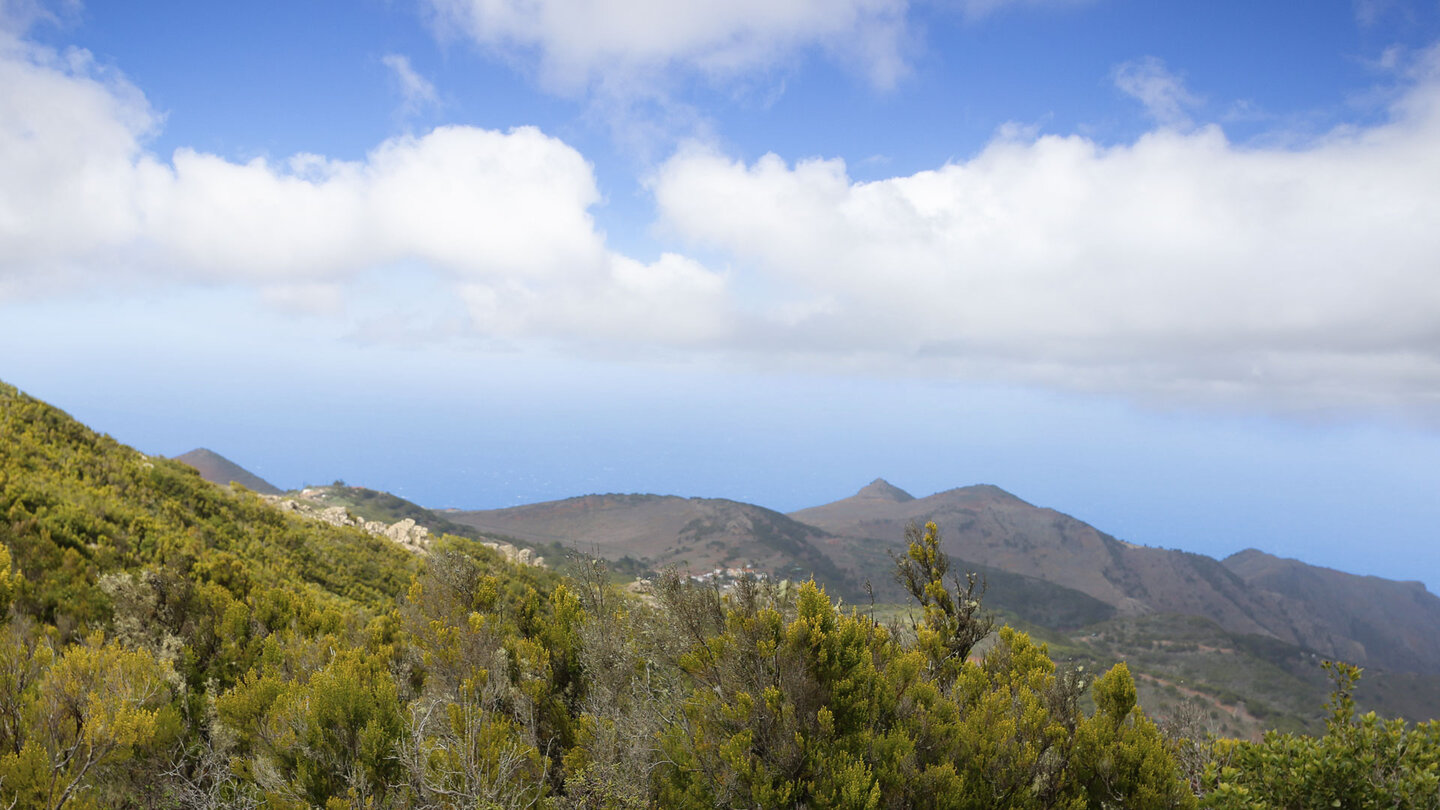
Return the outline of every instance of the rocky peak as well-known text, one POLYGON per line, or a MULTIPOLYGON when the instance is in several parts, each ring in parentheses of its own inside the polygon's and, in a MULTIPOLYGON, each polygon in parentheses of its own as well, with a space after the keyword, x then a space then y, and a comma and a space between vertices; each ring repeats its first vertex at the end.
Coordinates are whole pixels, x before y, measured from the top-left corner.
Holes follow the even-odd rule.
POLYGON ((914 500, 914 496, 888 482, 882 478, 877 478, 857 492, 855 497, 864 498, 880 499, 898 503, 908 502, 914 500))

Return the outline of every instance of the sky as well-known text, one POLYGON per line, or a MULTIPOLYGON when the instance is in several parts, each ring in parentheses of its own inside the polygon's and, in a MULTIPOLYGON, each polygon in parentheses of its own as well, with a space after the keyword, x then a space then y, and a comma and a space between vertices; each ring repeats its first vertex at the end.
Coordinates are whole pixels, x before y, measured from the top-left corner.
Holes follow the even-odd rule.
POLYGON ((237 3, 0 0, 0 378, 145 452, 170 455, 208 446, 283 488, 343 479, 437 507, 492 508, 604 491, 732 498, 788 511, 840 499, 880 476, 917 495, 983 482, 1080 518, 1126 541, 1222 556, 1250 547, 1352 572, 1440 584, 1440 2, 1429 0, 1139 2, 1135 0, 376 0, 237 3))

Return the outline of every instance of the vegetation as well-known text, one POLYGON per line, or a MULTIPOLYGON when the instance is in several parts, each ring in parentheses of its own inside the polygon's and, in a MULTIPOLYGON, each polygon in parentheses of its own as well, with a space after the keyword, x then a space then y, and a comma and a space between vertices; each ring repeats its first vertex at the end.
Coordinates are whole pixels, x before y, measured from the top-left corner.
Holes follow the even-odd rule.
MULTIPOLYGON (((1067 633, 1025 623, 1000 611, 1007 621, 1046 641, 1055 658, 1089 668, 1106 668, 1123 659, 1131 669, 1146 711, 1160 719, 1188 718, 1221 736, 1258 740, 1268 730, 1316 735, 1325 733, 1327 714, 1323 704, 1333 687, 1321 665, 1324 658, 1314 652, 1270 637, 1229 632, 1204 617, 1163 614, 1122 617, 1067 633), (1206 716, 1198 719, 1191 717, 1197 709, 1206 716)), ((1440 676, 1369 669, 1353 693, 1360 712, 1375 711, 1380 717, 1430 719, 1440 702, 1440 676)))
POLYGON ((1250 810, 1254 808, 1432 808, 1440 805, 1440 721, 1409 726, 1402 720, 1383 721, 1372 712, 1356 718, 1352 692, 1361 670, 1348 664, 1325 662, 1335 684, 1325 733, 1318 737, 1271 732, 1260 742, 1219 741, 1204 775, 1207 807, 1228 810, 1250 810))
POLYGON ((729 593, 669 573, 639 597, 618 586, 599 565, 565 578, 549 570, 512 565, 474 539, 444 535, 420 558, 380 538, 283 514, 249 493, 212 486, 181 465, 142 455, 9 388, 0 391, 0 807, 37 808, 917 807, 1266 807, 1271 795, 1304 795, 1315 784, 1342 802, 1372 789, 1392 806, 1424 806, 1435 797, 1435 730, 1354 718, 1345 680, 1326 738, 1274 737, 1252 744, 1166 737, 1140 709, 1135 681, 1122 663, 1098 678, 1054 664, 1045 645, 1008 626, 994 634, 974 580, 951 579, 934 524, 912 532, 897 565, 900 583, 919 603, 909 628, 840 608, 819 585, 742 581, 729 593), (1315 770, 1317 758, 1353 755, 1354 767, 1315 770))

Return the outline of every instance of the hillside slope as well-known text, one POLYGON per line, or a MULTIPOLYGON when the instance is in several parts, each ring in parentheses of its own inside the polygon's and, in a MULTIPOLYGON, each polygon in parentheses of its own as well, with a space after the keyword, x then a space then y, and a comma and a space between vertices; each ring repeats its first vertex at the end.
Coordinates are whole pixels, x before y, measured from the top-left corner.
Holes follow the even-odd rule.
POLYGON ((186 574, 197 570, 236 591, 303 582, 321 599, 341 598, 374 605, 390 605, 408 581, 414 566, 411 556, 393 543, 359 532, 286 517, 252 494, 230 492, 203 479, 195 469, 181 462, 146 455, 90 430, 59 410, 0 383, 0 541, 10 548, 15 566, 25 577, 16 600, 44 620, 81 628, 107 616, 110 601, 100 589, 100 579, 109 572, 148 569, 186 574))
MULTIPOLYGON (((144 454, 93 431, 55 408, 0 383, 0 808, 322 807, 390 790, 367 807, 416 807, 425 803, 401 787, 404 745, 443 746, 445 732, 405 722, 463 702, 447 685, 487 678, 518 695, 523 677, 528 704, 568 712, 553 695, 570 695, 577 667, 554 620, 556 605, 577 622, 578 606, 553 573, 534 566, 513 565, 481 542, 442 536, 421 556, 372 533, 287 513, 256 494, 213 484, 184 463, 144 454), (487 667, 507 648, 534 652, 511 670, 434 674, 437 668, 454 661, 457 639, 487 667), (477 632, 477 609, 486 611, 483 633, 477 632)), ((547 719, 517 714, 484 726, 499 752, 521 751, 517 728, 544 734, 528 751, 557 747, 547 719)), ((539 796, 556 765, 537 763, 512 780, 539 796)), ((421 781, 429 772, 419 765, 411 773, 421 781)))

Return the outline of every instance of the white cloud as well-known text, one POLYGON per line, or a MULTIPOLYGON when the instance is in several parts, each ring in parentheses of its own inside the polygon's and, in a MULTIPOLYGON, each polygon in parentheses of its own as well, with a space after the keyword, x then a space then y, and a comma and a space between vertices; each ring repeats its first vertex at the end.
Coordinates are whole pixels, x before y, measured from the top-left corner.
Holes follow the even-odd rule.
POLYGON ((0 41, 0 238, 5 266, 26 266, 62 263, 68 259, 101 253, 111 244, 134 233, 139 224, 134 195, 152 165, 139 158, 137 143, 159 123, 140 93, 121 77, 95 67, 87 52, 71 51, 60 54, 11 39, 0 41))
POLYGON ((83 50, 61 54, 13 41, 0 54, 0 293, 13 294, 136 280, 255 285, 273 304, 335 310, 340 297, 335 288, 378 269, 417 263, 447 275, 467 298, 484 287, 508 334, 571 338, 585 331, 555 315, 551 302, 585 292, 565 306, 603 337, 623 340, 635 337, 689 343, 719 317, 708 309, 723 304, 723 277, 671 256, 646 265, 609 252, 588 211, 600 199, 592 169, 579 152, 531 127, 502 132, 457 126, 439 128, 421 137, 396 137, 377 146, 363 161, 345 162, 304 154, 279 163, 260 159, 242 163, 183 148, 167 161, 145 150, 145 138, 160 123, 141 93, 122 78, 98 68, 83 50))
POLYGON ((1181 77, 1169 71, 1161 60, 1153 57, 1124 63, 1115 68, 1114 79, 1118 89, 1142 103, 1153 120, 1161 126, 1175 128, 1188 128, 1191 124, 1189 110, 1199 105, 1202 100, 1187 90, 1181 77))
POLYGON ((536 55, 542 80, 553 88, 574 91, 596 82, 613 87, 632 82, 650 83, 674 68, 693 70, 715 78, 727 78, 781 64, 799 50, 816 47, 842 50, 847 64, 858 63, 876 86, 887 87, 904 71, 902 46, 907 0, 697 0, 691 3, 648 0, 429 0, 441 30, 456 31, 482 46, 511 55, 536 55))
POLYGON ((415 71, 408 58, 404 55, 391 53, 382 57, 381 62, 392 71, 398 84, 403 101, 402 111, 405 116, 414 115, 439 105, 439 99, 436 89, 432 83, 415 71))
POLYGON ((909 176, 865 183, 853 181, 839 160, 806 160, 792 165, 771 154, 748 166, 702 147, 682 150, 658 171, 652 183, 664 227, 694 244, 727 252, 735 261, 731 283, 743 289, 752 275, 780 281, 793 291, 773 320, 772 350, 874 357, 882 364, 1099 390, 1290 400, 1290 404, 1421 403, 1433 408, 1440 391, 1440 83, 1433 70, 1394 107, 1392 122, 1366 129, 1345 128, 1303 148, 1290 150, 1237 147, 1216 127, 1151 132, 1129 145, 1105 147, 1081 137, 999 137, 973 159, 909 176))

